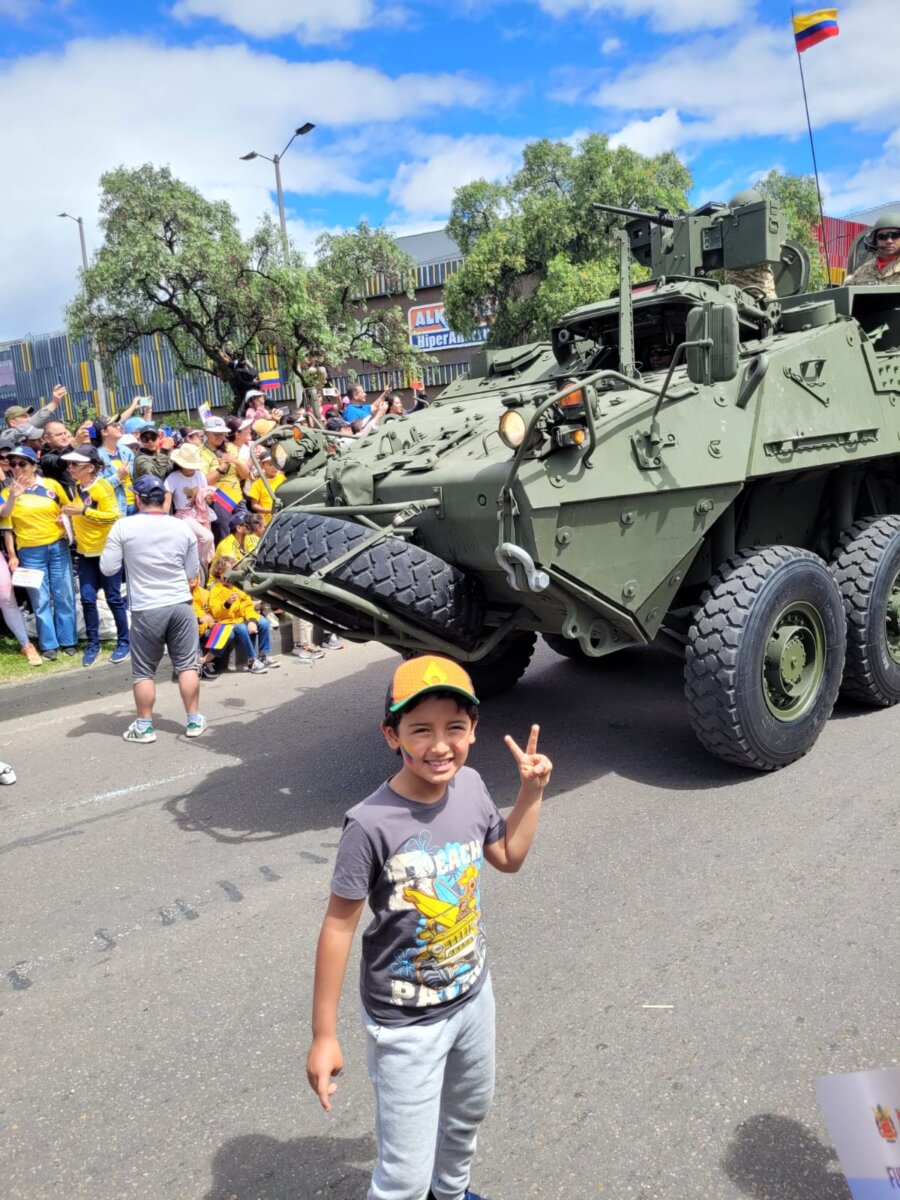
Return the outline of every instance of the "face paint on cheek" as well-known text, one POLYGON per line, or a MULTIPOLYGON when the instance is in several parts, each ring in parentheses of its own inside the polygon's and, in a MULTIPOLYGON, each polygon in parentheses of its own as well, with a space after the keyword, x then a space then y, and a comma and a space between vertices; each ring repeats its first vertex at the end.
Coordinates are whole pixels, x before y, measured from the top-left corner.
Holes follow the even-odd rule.
POLYGON ((411 764, 414 760, 414 755, 402 741, 399 741, 399 744, 403 758, 406 762, 411 764))

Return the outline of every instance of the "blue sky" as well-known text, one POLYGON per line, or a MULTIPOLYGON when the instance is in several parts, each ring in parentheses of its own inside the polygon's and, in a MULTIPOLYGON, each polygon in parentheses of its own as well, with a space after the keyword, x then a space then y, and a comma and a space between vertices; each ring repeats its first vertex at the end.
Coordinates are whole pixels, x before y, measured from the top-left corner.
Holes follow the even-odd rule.
MULTIPOLYGON (((273 167, 264 161, 240 162, 251 148, 270 155, 280 151, 295 125, 312 120, 318 128, 292 146, 283 164, 291 237, 308 250, 321 230, 352 226, 363 216, 403 234, 443 225, 455 187, 475 177, 501 178, 517 166, 524 143, 539 137, 574 139, 598 131, 648 154, 672 147, 687 160, 695 178, 694 200, 725 199, 772 167, 806 172, 810 161, 788 2, 775 0, 466 0, 441 6, 390 0, 0 0, 0 96, 9 184, 0 197, 6 286, 0 292, 0 340, 60 328, 80 260, 76 228, 55 216, 61 209, 84 217, 89 248, 97 244, 97 178, 114 165, 162 162, 210 196, 228 198, 248 233, 264 211, 275 212, 273 167)), ((900 82, 893 36, 898 0, 850 0, 838 8, 842 35, 806 52, 804 64, 828 212, 838 216, 900 198, 900 82)))

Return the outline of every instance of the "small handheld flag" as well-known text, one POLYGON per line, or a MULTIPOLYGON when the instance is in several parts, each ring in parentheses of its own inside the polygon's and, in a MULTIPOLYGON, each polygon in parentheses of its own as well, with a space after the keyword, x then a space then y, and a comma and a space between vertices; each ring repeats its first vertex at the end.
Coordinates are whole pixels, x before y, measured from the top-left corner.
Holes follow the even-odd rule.
POLYGON ((278 369, 262 371, 259 374, 259 386, 261 390, 266 390, 279 387, 281 386, 281 380, 280 373, 278 369))
POLYGON ((208 402, 203 402, 197 407, 198 416, 202 424, 205 425, 212 415, 211 407, 208 402))
POLYGON ((212 494, 211 499, 216 502, 229 513, 233 513, 237 506, 237 502, 225 492, 221 489, 216 489, 212 494))
POLYGON ((205 649, 211 651, 219 651, 225 649, 228 645, 231 639, 233 632, 233 625, 215 623, 210 630, 205 642, 205 649))
POLYGON ((834 7, 792 17, 792 22, 797 52, 801 53, 818 44, 828 38, 838 36, 839 30, 837 20, 838 10, 834 7))

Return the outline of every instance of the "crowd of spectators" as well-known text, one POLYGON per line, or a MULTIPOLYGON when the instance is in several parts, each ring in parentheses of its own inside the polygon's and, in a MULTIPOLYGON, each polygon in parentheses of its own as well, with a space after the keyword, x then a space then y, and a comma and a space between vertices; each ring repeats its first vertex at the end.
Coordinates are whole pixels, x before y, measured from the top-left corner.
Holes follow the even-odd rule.
MULTIPOLYGON (((209 416, 202 427, 171 428, 154 420, 151 397, 136 397, 125 410, 70 426, 60 416, 67 393, 61 384, 41 409, 9 406, 0 439, 0 615, 31 667, 81 651, 84 667, 91 667, 101 655, 101 593, 116 635, 109 660, 121 663, 133 653, 128 606, 134 607, 125 564, 104 571, 102 556, 111 532, 123 518, 151 512, 183 521, 196 543, 198 567, 191 600, 199 637, 194 669, 210 680, 236 648, 247 660, 248 670, 258 674, 278 665, 272 653, 270 624, 278 617, 224 580, 228 570, 254 550, 273 514, 276 493, 286 479, 260 439, 281 422, 315 421, 307 412, 282 413, 253 384, 257 378, 243 359, 247 385, 236 417, 209 416), (159 508, 148 508, 146 497, 159 493, 159 508), (83 638, 79 638, 78 605, 83 619, 83 638), (215 645, 205 644, 213 631, 215 645)), ((411 404, 387 388, 370 403, 361 385, 354 385, 343 398, 325 391, 321 420, 337 450, 375 431, 386 417, 399 418, 428 405, 420 384, 415 386, 411 404)), ((309 663, 341 643, 333 634, 316 645, 310 623, 294 621, 296 658, 309 663)))
MULTIPOLYGON (((81 652, 83 665, 90 668, 101 656, 101 594, 110 613, 102 615, 116 631, 110 661, 123 662, 132 652, 128 601, 134 607, 125 566, 104 571, 101 559, 111 531, 124 518, 151 511, 139 500, 140 482, 156 483, 161 491, 159 513, 183 521, 196 544, 198 563, 192 603, 202 617, 197 634, 217 624, 231 630, 227 645, 211 653, 199 644, 194 665, 209 679, 232 648, 244 653, 250 670, 257 674, 277 665, 271 652, 270 617, 242 593, 230 606, 220 598, 225 561, 231 566, 253 551, 273 513, 275 494, 285 479, 263 445, 253 445, 254 438, 272 430, 281 414, 267 409, 267 417, 209 418, 204 428, 173 428, 154 422, 150 397, 139 397, 122 413, 95 417, 71 429, 59 416, 67 392, 60 385, 40 412, 16 405, 6 410, 6 427, 0 433, 0 610, 4 623, 31 667, 81 652), (79 637, 78 604, 83 618, 83 635, 79 637)), ((297 658, 310 662, 325 652, 314 644, 311 625, 297 622, 297 658)), ((341 642, 332 636, 325 644, 338 648, 341 642)))

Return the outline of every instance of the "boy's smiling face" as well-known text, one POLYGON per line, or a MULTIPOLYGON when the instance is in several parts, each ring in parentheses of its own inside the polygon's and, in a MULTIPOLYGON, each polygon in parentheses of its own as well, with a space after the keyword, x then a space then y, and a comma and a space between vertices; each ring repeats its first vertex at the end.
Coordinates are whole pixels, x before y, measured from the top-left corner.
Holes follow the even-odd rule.
POLYGON ((448 784, 467 760, 469 749, 475 741, 476 723, 456 700, 446 697, 426 696, 409 712, 401 711, 397 729, 382 725, 384 736, 391 749, 400 752, 404 765, 392 781, 393 788, 408 798, 425 802, 435 802, 442 797, 448 784))

